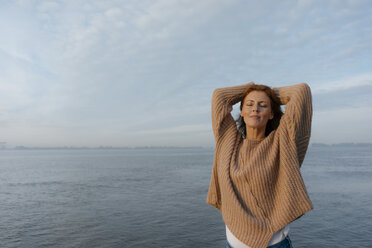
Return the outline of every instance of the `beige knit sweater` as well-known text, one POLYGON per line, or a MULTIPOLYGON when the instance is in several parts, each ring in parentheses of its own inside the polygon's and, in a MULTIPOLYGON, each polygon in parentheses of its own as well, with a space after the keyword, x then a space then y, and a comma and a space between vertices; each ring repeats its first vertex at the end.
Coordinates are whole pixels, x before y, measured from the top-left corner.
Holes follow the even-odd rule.
POLYGON ((274 89, 282 104, 286 105, 284 114, 281 119, 279 127, 261 141, 256 141, 243 139, 241 135, 237 130, 236 123, 231 115, 232 106, 242 100, 248 84, 238 86, 215 89, 212 100, 212 124, 216 143, 212 173, 207 202, 221 211, 224 222, 235 236, 244 243, 253 248, 261 248, 266 247, 273 234, 280 229, 313 208, 311 201, 307 193, 300 171, 307 149, 310 137, 312 113, 311 93, 308 85, 304 83, 296 85, 283 87, 274 89))

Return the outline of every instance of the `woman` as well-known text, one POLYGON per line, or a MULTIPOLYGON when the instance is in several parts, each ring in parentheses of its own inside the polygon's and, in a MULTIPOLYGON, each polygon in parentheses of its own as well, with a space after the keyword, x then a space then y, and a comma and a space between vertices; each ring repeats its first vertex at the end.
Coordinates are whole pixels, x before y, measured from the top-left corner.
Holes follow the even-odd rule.
POLYGON ((216 143, 212 173, 207 202, 221 211, 223 219, 226 225, 227 247, 237 248, 292 247, 291 242, 287 234, 289 229, 287 225, 313 208, 300 173, 300 168, 304 159, 310 138, 312 111, 311 94, 309 86, 305 83, 296 85, 271 89, 263 85, 256 85, 252 82, 244 85, 217 89, 213 92, 212 105, 212 125, 216 143), (237 127, 236 123, 230 113, 233 105, 240 101, 241 112, 237 127), (286 105, 284 115, 280 109, 280 104, 286 105))

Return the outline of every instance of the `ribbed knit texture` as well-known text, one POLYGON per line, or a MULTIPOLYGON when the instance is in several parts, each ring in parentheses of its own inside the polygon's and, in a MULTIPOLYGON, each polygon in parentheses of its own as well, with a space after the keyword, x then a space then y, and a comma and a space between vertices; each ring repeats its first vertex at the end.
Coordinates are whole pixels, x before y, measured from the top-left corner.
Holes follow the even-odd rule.
POLYGON ((215 89, 212 99, 212 125, 216 143, 212 173, 207 202, 221 211, 224 222, 235 236, 244 243, 253 248, 262 248, 266 247, 273 234, 280 229, 313 208, 311 201, 308 195, 300 172, 300 168, 305 157, 310 137, 312 112, 311 93, 309 86, 305 83, 296 85, 283 87, 274 89, 282 104, 286 105, 284 114, 281 119, 279 127, 262 140, 258 141, 243 139, 241 135, 237 130, 236 123, 231 114, 232 106, 242 100, 248 84, 238 86, 215 89))

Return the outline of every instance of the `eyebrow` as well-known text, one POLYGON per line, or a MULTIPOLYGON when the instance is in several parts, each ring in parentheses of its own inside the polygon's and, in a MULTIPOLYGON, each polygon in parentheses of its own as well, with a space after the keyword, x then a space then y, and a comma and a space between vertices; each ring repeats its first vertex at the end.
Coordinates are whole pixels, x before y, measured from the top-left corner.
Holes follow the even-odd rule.
MULTIPOLYGON (((259 101, 256 102, 260 103, 267 103, 267 101, 263 100, 259 101)), ((255 101, 251 99, 247 99, 246 102, 252 101, 250 102, 255 102, 255 101)))

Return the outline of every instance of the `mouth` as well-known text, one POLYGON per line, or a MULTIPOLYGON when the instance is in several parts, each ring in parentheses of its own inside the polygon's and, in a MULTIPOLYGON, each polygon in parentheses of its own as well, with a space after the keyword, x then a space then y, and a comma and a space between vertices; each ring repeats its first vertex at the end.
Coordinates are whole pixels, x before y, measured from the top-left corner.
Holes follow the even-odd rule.
POLYGON ((258 119, 260 117, 257 115, 250 115, 249 117, 254 119, 258 119))

